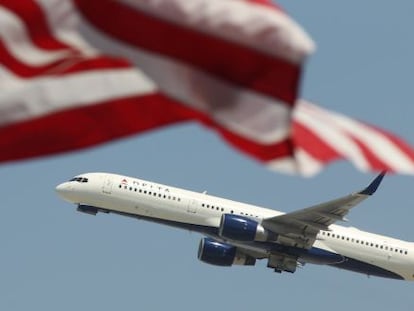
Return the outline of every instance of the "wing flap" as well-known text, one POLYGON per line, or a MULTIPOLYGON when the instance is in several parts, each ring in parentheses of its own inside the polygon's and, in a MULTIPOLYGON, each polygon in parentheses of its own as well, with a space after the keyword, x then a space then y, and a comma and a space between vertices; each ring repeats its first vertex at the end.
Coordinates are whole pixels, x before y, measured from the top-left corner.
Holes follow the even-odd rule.
POLYGON ((346 221, 346 216, 352 208, 371 195, 376 191, 386 172, 382 172, 364 189, 358 192, 336 199, 293 212, 265 219, 261 222, 263 227, 277 234, 281 234, 294 240, 304 241, 304 245, 297 245, 304 247, 310 247, 313 243, 319 231, 324 230, 329 231, 329 226, 334 223, 340 221, 346 221))

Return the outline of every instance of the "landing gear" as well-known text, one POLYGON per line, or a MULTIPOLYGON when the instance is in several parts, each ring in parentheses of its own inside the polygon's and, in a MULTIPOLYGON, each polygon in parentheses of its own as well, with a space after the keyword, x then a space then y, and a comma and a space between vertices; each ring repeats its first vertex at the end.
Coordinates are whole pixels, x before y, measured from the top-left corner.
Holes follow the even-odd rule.
POLYGON ((297 258, 289 256, 276 254, 273 254, 269 256, 269 257, 267 265, 269 268, 273 268, 275 273, 288 272, 293 273, 295 272, 298 265, 297 258))
POLYGON ((77 211, 88 214, 92 215, 96 215, 98 212, 98 208, 97 208, 93 206, 79 204, 77 208, 77 211))

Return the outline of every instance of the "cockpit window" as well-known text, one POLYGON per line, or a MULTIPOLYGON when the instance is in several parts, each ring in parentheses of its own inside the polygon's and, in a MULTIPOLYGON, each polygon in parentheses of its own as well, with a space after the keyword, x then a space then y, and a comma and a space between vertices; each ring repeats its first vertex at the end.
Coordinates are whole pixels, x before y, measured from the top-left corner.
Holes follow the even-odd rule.
POLYGON ((69 180, 71 181, 75 181, 77 182, 84 183, 88 182, 88 178, 82 177, 75 177, 69 180))

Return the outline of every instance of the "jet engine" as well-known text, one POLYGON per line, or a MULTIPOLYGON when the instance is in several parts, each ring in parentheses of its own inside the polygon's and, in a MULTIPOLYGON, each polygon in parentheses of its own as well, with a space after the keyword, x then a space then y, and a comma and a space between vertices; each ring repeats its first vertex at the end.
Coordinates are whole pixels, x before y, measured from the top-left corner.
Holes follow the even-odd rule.
POLYGON ((255 265, 256 259, 241 252, 234 246, 228 244, 222 243, 210 238, 203 238, 200 242, 198 252, 198 260, 214 265, 222 266, 241 265, 246 265, 251 266, 255 265))
POLYGON ((269 233, 256 221, 250 218, 242 216, 230 214, 223 214, 221 218, 219 230, 219 235, 224 238, 233 240, 238 241, 267 241, 269 233))

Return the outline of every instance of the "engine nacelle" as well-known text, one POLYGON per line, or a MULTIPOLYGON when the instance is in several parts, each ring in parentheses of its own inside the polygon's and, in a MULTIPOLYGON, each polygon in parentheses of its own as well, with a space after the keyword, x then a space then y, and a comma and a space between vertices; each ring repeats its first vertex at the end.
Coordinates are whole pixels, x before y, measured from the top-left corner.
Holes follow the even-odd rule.
POLYGON ((266 241, 268 238, 268 232, 256 221, 250 218, 242 216, 231 214, 223 214, 221 218, 219 230, 219 235, 224 238, 239 241, 266 241))
POLYGON ((251 266, 255 265, 256 259, 243 253, 239 252, 237 248, 234 246, 216 241, 210 238, 203 238, 200 242, 198 252, 198 258, 199 260, 209 264, 221 266, 242 265, 247 265, 251 266))

